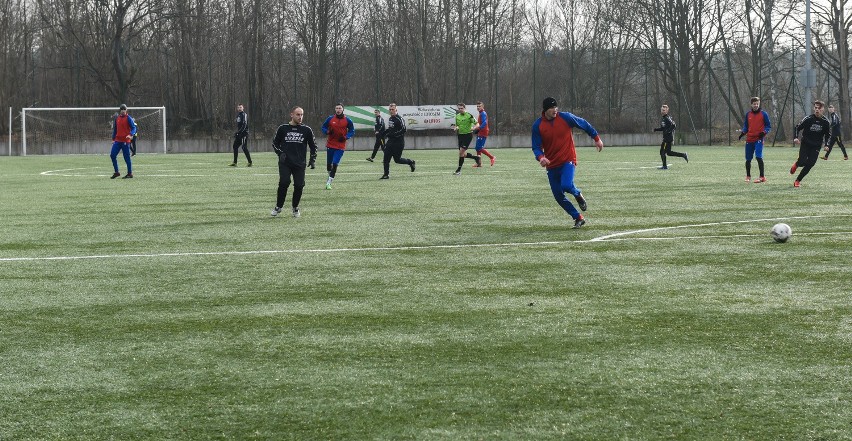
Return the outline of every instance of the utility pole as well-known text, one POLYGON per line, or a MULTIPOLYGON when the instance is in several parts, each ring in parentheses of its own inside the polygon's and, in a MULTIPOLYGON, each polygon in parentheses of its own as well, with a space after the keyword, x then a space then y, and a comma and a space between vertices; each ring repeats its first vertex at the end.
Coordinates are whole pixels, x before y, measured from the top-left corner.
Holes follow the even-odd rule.
POLYGON ((810 20, 811 4, 811 0, 806 0, 805 44, 805 69, 804 67, 802 82, 804 86, 804 101, 803 105, 804 115, 809 115, 811 109, 812 97, 812 90, 816 84, 816 76, 811 64, 811 24, 810 20))

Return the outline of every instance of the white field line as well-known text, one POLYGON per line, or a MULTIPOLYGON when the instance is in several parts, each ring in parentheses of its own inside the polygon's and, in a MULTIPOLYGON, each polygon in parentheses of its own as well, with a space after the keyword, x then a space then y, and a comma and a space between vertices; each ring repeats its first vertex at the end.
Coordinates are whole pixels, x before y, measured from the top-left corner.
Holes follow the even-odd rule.
MULTIPOLYGON (((500 248, 557 245, 580 243, 633 240, 648 241, 679 240, 686 239, 726 239, 742 237, 753 237, 764 236, 764 234, 743 234, 698 236, 648 237, 623 237, 629 235, 647 232, 731 224, 831 217, 848 217, 852 214, 845 215, 824 215, 731 221, 664 227, 636 230, 608 235, 586 240, 492 243, 480 244, 433 245, 413 246, 379 247, 311 249, 273 250, 229 251, 213 252, 180 252, 94 255, 0 258, 0 262, 45 261, 85 260, 96 259, 175 257, 219 256, 234 256, 279 254, 369 252, 422 250, 487 248, 500 248)), ((796 236, 823 235, 852 235, 852 231, 833 232, 797 233, 796 236)))
MULTIPOLYGON (((178 170, 170 169, 152 169, 152 165, 141 166, 134 164, 134 174, 138 177, 163 177, 174 178, 197 177, 222 177, 222 174, 213 172, 202 174, 197 173, 187 174, 187 169, 178 170), (174 174, 162 174, 174 171, 174 174), (148 170, 156 172, 149 174, 148 170)), ((111 170, 107 167, 93 167, 50 170, 41 172, 40 175, 47 176, 70 177, 110 177, 112 173, 102 174, 103 170, 111 170), (100 172, 92 173, 78 172, 82 170, 99 170, 100 172)), ((527 172, 539 170, 535 169, 491 169, 484 167, 489 171, 485 172, 471 170, 461 175, 469 174, 514 173, 521 171, 527 172)), ((277 166, 253 166, 251 170, 273 169, 277 171, 268 173, 248 173, 249 176, 269 176, 278 177, 277 166)), ((450 176, 455 169, 447 166, 446 171, 424 171, 420 168, 413 174, 418 175, 445 175, 450 176)), ((347 171, 345 175, 360 176, 381 176, 382 170, 378 167, 375 172, 363 172, 347 171)), ((314 172, 307 170, 307 176, 318 175, 326 176, 326 172, 318 167, 314 172)), ((411 173, 406 165, 405 169, 400 167, 397 174, 402 175, 411 173)), ((236 167, 240 169, 247 169, 247 167, 236 167)), ((391 172, 396 171, 393 166, 391 172)), ((247 176, 243 174, 239 176, 247 176)))
MULTIPOLYGON (((188 170, 193 170, 185 167, 174 171, 175 163, 142 163, 136 164, 136 169, 143 172, 141 176, 152 177, 196 177, 219 176, 221 174, 200 174, 196 172, 191 174, 161 174, 172 171, 184 173, 188 170), (148 170, 158 174, 144 172, 148 170)), ((624 166, 613 168, 607 168, 607 170, 634 170, 657 169, 660 164, 649 161, 609 161, 590 158, 582 162, 596 165, 604 164, 608 167, 620 164, 624 166)), ((111 164, 107 163, 102 166, 49 170, 39 173, 45 176, 76 177, 96 177, 111 176, 111 174, 94 174, 77 172, 83 170, 109 170, 111 164)), ((497 165, 493 167, 487 166, 482 168, 490 173, 508 173, 541 171, 531 159, 531 164, 524 164, 520 168, 516 164, 510 169, 497 165)), ((449 161, 446 168, 448 172, 423 171, 423 167, 433 168, 436 166, 421 164, 418 168, 419 172, 414 173, 432 175, 451 174, 455 166, 454 161, 449 161)), ((195 166, 201 166, 205 172, 215 170, 208 168, 215 165, 209 162, 192 162, 184 165, 195 166)), ((251 170, 266 169, 277 169, 277 164, 270 165, 255 165, 251 170)), ((254 176, 278 176, 277 172, 273 173, 249 173, 254 176)), ((362 164, 356 158, 343 161, 344 164, 362 164)), ((351 175, 373 175, 373 172, 346 172, 351 175)), ((314 174, 324 174, 318 160, 318 167, 314 174)), ((466 174, 483 172, 470 169, 466 174)), ((742 161, 732 161, 720 161, 738 164, 742 161)), ((239 165, 236 169, 246 169, 245 165, 239 165)), ((382 160, 378 160, 373 164, 380 165, 382 160)), ((230 169, 226 165, 222 165, 221 169, 230 169)), ((400 170, 406 170, 403 166, 399 166, 400 170)), ((381 174, 381 170, 377 168, 377 173, 381 174)), ((669 164, 670 169, 676 164, 669 164)), ((455 155, 449 159, 456 159, 455 155)), ((309 169, 308 174, 313 174, 309 169)), ((362 153, 367 151, 357 151, 362 153)), ((395 167, 390 170, 394 171, 395 167)))
POLYGON ((636 230, 628 231, 602 236, 589 240, 589 242, 593 242, 610 240, 619 237, 644 233, 649 232, 690 228, 695 228, 712 226, 759 222, 778 221, 797 219, 808 219, 830 217, 845 217, 852 216, 852 214, 842 214, 840 215, 823 215, 803 216, 759 219, 732 221, 726 221, 698 224, 691 224, 675 226, 660 227, 636 230))
MULTIPOLYGON (((701 239, 725 239, 743 237, 764 237, 768 235, 760 233, 762 234, 743 234, 721 235, 684 236, 658 237, 623 237, 600 240, 595 239, 583 242, 600 242, 623 241, 665 241, 678 240, 701 239)), ((823 232, 801 233, 796 233, 796 236, 817 236, 840 235, 848 235, 852 236, 852 231, 840 231, 836 232, 823 232)))
POLYGON ((205 252, 162 253, 140 254, 121 254, 105 255, 71 256, 28 257, 14 258, 0 258, 0 262, 5 261, 32 261, 55 260, 74 260, 120 258, 169 257, 204 256, 255 255, 268 254, 322 253, 363 252, 396 251, 471 248, 494 247, 529 246, 540 245, 556 245, 582 241, 549 241, 547 242, 510 243, 472 244, 410 246, 386 247, 344 248, 320 249, 267 250, 239 251, 205 252))

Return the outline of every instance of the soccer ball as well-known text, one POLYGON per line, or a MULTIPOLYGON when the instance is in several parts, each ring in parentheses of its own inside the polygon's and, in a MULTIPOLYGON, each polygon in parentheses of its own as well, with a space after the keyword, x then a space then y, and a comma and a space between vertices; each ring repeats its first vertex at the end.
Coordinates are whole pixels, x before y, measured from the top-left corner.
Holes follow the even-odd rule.
POLYGON ((792 231, 790 226, 784 223, 778 223, 773 226, 770 232, 770 234, 775 241, 779 243, 783 243, 787 241, 790 237, 792 235, 792 231))

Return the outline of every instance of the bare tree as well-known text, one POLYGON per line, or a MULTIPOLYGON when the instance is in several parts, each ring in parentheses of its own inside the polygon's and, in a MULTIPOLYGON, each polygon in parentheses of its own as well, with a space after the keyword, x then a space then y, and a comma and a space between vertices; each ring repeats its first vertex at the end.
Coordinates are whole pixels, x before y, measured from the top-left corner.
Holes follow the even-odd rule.
POLYGON ((847 9, 852 7, 852 3, 848 0, 828 0, 827 3, 813 3, 812 5, 817 25, 813 29, 814 43, 814 55, 819 65, 823 67, 827 75, 839 85, 837 109, 841 112, 841 120, 845 121, 844 128, 844 137, 848 137, 850 133, 850 122, 852 122, 852 113, 849 102, 850 96, 849 84, 850 76, 850 63, 849 36, 852 29, 852 17, 846 14, 847 9))
MULTIPOLYGON (((34 50, 34 35, 36 31, 26 0, 2 0, 0 11, 0 64, 0 102, 16 106, 33 104, 26 98, 27 80, 32 70, 32 54, 34 50)), ((8 121, 4 118, 0 125, 4 134, 8 132, 8 121)))
MULTIPOLYGON (((796 77, 794 52, 775 49, 791 39, 801 45, 799 0, 483 0, 473 3, 460 0, 310 0, 303 2, 263 0, 0 0, 0 99, 13 105, 34 104, 57 106, 97 105, 120 102, 168 105, 172 137, 229 134, 235 102, 247 103, 252 115, 253 134, 263 138, 266 126, 294 103, 304 107, 309 118, 319 118, 335 103, 442 103, 483 99, 488 103, 493 123, 516 132, 525 131, 545 94, 558 96, 563 107, 590 116, 604 130, 633 131, 649 109, 648 97, 680 105, 681 122, 701 127, 713 117, 740 118, 749 95, 768 95, 767 110, 774 113, 788 96, 796 77), (708 116, 710 96, 725 103, 708 116), (786 85, 788 94, 775 97, 786 85)), ((844 120, 850 121, 848 39, 851 21, 845 12, 850 0, 815 1, 815 56, 832 82, 840 85, 840 110, 844 120)))
POLYGON ((140 67, 132 63, 132 48, 152 23, 150 18, 159 14, 164 8, 164 0, 76 0, 63 2, 44 0, 37 0, 41 19, 58 37, 58 42, 64 44, 65 48, 78 51, 90 74, 94 76, 99 84, 107 90, 112 98, 119 101, 128 101, 130 88, 140 67))
POLYGON ((307 77, 307 96, 309 100, 308 107, 311 113, 316 113, 327 104, 329 99, 341 99, 333 96, 334 92, 328 78, 331 54, 335 47, 340 48, 342 42, 348 42, 353 35, 353 29, 351 25, 352 11, 352 2, 343 0, 314 0, 316 1, 290 3, 292 24, 301 46, 305 53, 309 70, 307 77))
POLYGON ((663 87, 667 93, 676 98, 684 105, 695 128, 702 128, 704 124, 704 80, 707 73, 707 57, 716 44, 718 34, 712 14, 713 9, 711 0, 628 0, 615 6, 615 10, 621 11, 630 10, 634 13, 612 18, 620 30, 637 39, 642 47, 646 49, 655 69, 661 77, 663 87))

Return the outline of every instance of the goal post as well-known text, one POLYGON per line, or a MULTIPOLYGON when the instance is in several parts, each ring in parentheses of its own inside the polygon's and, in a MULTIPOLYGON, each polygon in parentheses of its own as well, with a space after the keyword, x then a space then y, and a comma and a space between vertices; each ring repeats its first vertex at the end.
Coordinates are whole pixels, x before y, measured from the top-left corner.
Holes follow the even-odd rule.
MULTIPOLYGON (((47 155, 56 154, 95 154, 110 152, 113 119, 118 112, 118 107, 100 108, 22 108, 21 121, 22 155, 35 154, 47 155)), ((128 113, 137 124, 137 153, 167 153, 167 128, 165 107, 128 107, 128 113)))

